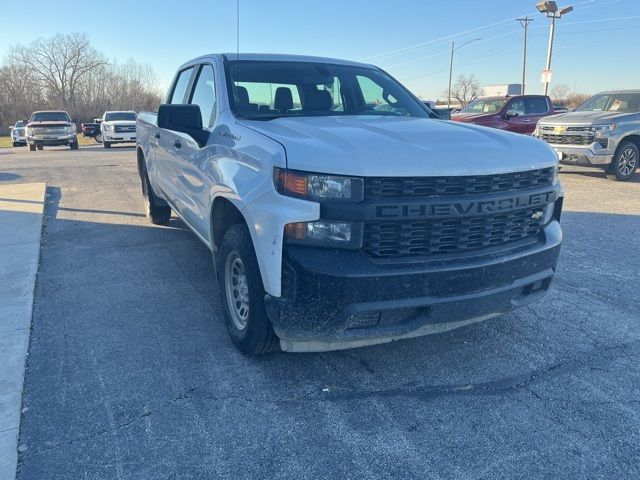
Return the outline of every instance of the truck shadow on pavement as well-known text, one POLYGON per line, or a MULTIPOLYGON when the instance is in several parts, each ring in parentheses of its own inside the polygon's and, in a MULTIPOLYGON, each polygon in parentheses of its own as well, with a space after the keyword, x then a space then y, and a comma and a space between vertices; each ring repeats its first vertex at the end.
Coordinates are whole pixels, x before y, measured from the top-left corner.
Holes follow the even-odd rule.
MULTIPOLYGON (((19 455, 24 479, 60 469, 70 475, 83 471, 83 459, 92 458, 95 478, 112 476, 115 460, 132 476, 143 467, 149 479, 162 473, 162 459, 167 456, 182 464, 211 457, 221 447, 226 455, 215 457, 222 471, 237 471, 236 478, 258 466, 240 450, 226 447, 251 440, 279 461, 260 465, 265 477, 277 476, 283 466, 313 465, 317 450, 340 472, 344 455, 355 450, 362 461, 370 457, 398 467, 397 459, 422 469, 425 455, 438 455, 441 462, 453 460, 456 452, 474 450, 478 458, 525 454, 533 449, 556 462, 599 462, 599 469, 619 461, 592 454, 578 459, 565 448, 577 434, 585 451, 605 451, 608 430, 638 428, 638 417, 617 417, 619 403, 633 396, 623 385, 637 385, 640 373, 625 364, 637 365, 640 333, 637 282, 623 282, 635 277, 640 261, 602 247, 626 240, 630 252, 640 250, 639 216, 566 212, 563 217, 566 238, 556 280, 550 294, 540 302, 504 316, 447 333, 361 349, 315 354, 274 354, 248 358, 233 347, 224 326, 210 253, 176 218, 165 228, 144 224, 139 213, 102 212, 98 222, 65 219, 65 214, 92 210, 59 208, 60 190, 49 188, 26 383, 21 441, 30 447, 19 455), (307 444, 293 457, 286 454, 302 437, 307 444), (567 411, 573 412, 570 425, 561 420, 567 411), (595 398, 603 401, 598 407, 587 407, 595 398), (126 439, 126 451, 117 445, 126 439)), ((190 463, 196 477, 211 471, 190 463)), ((365 474, 361 461, 348 467, 365 474)))

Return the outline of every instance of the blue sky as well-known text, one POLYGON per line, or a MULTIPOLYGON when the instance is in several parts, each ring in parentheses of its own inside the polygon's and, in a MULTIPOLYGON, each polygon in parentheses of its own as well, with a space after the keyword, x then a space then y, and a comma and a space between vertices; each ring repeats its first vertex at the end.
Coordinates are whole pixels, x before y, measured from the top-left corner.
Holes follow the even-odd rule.
MULTIPOLYGON (((482 84, 519 83, 521 75, 522 29, 514 18, 529 14, 535 19, 530 25, 527 84, 529 93, 541 92, 540 72, 544 66, 549 25, 548 20, 536 12, 534 0, 253 0, 240 0, 240 51, 306 54, 368 61, 384 68, 424 99, 434 99, 442 95, 448 83, 449 51, 453 39, 459 45, 476 37, 482 39, 456 51, 454 66, 454 78, 461 74, 475 74, 482 84)), ((1 9, 3 20, 0 32, 0 57, 5 55, 10 44, 23 43, 59 32, 87 32, 95 47, 110 58, 123 61, 129 58, 151 65, 159 75, 159 87, 166 88, 177 66, 202 53, 236 51, 236 0, 185 0, 181 2, 162 0, 112 0, 95 3, 96 8, 83 8, 79 3, 68 9, 48 0, 4 2, 1 9), (27 19, 26 10, 38 13, 27 19)), ((575 10, 558 22, 553 62, 553 84, 566 84, 577 91, 591 93, 607 88, 640 88, 637 33, 640 22, 640 0, 575 0, 575 10)), ((571 3, 561 0, 560 7, 571 3)))

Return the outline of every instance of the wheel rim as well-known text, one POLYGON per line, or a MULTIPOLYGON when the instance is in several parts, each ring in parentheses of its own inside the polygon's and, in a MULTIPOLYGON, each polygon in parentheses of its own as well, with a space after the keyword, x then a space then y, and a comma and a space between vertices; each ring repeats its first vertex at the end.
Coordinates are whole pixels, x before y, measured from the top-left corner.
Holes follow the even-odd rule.
POLYGON ((627 176, 631 174, 635 169, 637 165, 637 155, 635 149, 628 147, 623 151, 618 164, 618 170, 623 176, 627 176))
POLYGON ((225 264, 225 285, 227 302, 233 324, 239 330, 243 331, 247 326, 249 315, 249 295, 248 282, 243 263, 238 253, 234 251, 227 256, 225 264))

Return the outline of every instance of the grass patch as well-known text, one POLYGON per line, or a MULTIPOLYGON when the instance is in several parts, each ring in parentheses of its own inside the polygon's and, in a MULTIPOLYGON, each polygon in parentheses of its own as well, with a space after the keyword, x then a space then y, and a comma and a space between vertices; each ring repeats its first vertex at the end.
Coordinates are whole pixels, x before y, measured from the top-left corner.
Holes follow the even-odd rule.
MULTIPOLYGON (((81 146, 94 145, 98 145, 92 138, 81 136, 83 135, 77 135, 79 145, 81 146)), ((10 136, 0 136, 0 148, 12 148, 12 141, 10 136)))

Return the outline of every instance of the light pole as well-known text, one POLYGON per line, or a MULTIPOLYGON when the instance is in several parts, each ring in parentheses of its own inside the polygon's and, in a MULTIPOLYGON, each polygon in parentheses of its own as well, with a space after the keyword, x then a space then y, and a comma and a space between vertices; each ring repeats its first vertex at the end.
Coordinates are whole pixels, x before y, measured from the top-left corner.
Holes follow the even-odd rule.
MULTIPOLYGON (((551 19, 546 65, 546 71, 551 71, 551 66, 552 53, 555 31, 555 20, 560 18, 573 10, 573 6, 559 8, 555 1, 539 1, 536 6, 537 10, 541 13, 545 13, 547 17, 551 19)), ((551 79, 549 75, 545 80, 544 95, 548 94, 549 83, 551 79)))
POLYGON ((450 62, 448 90, 448 109, 451 105, 451 90, 452 78, 453 62, 454 52, 459 49, 473 42, 482 39, 480 38, 476 38, 469 41, 455 48, 455 43, 456 42, 452 41, 451 49, 450 62))
POLYGON ((523 55, 522 77, 521 90, 521 94, 524 95, 525 93, 526 69, 527 47, 527 40, 528 24, 534 20, 528 17, 521 18, 515 19, 520 23, 524 30, 523 55))

